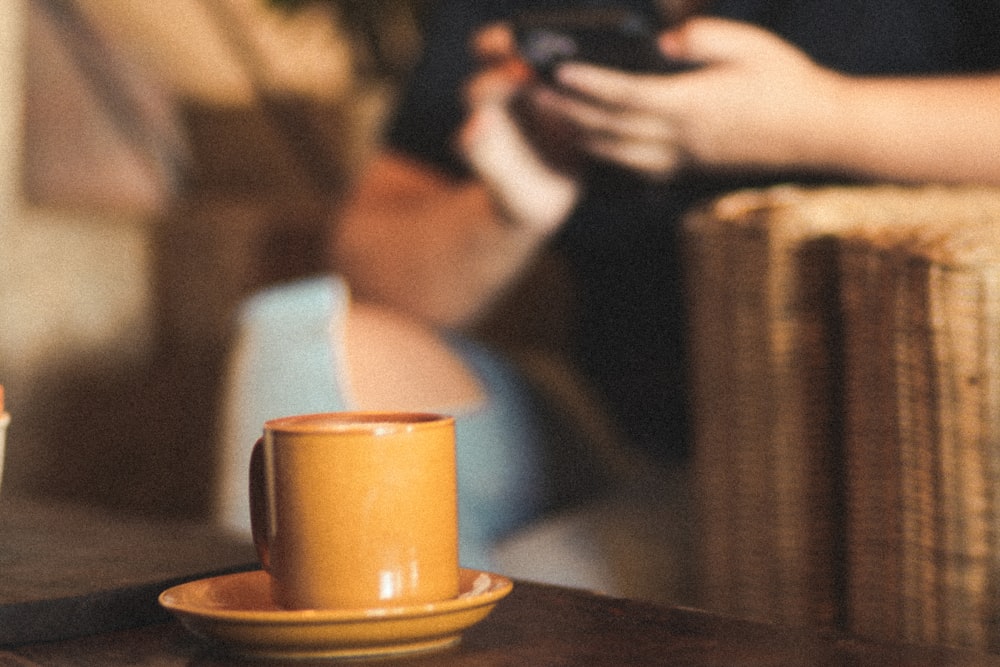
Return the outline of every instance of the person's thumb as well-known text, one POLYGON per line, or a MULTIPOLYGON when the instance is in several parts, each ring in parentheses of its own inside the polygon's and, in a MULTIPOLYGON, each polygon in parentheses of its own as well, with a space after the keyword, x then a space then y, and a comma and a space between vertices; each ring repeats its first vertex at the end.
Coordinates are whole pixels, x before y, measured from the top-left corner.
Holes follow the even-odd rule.
POLYGON ((774 42, 774 37, 764 30, 753 25, 726 19, 711 17, 693 17, 677 28, 661 35, 659 43, 661 48, 669 57, 690 62, 706 64, 746 59, 753 56, 765 57, 774 42))

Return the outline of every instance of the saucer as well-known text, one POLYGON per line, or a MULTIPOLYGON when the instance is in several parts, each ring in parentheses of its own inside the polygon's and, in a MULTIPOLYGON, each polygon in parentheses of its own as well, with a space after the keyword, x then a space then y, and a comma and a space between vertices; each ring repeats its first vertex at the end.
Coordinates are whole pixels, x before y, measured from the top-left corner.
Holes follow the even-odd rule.
POLYGON ((171 587, 160 594, 159 603, 176 616, 194 634, 231 652, 254 657, 281 658, 353 658, 381 656, 441 649, 458 643, 462 631, 485 618, 514 585, 510 580, 499 575, 463 568, 460 573, 460 596, 432 603, 358 610, 288 610, 276 605, 271 597, 269 575, 260 570, 207 578, 171 587))

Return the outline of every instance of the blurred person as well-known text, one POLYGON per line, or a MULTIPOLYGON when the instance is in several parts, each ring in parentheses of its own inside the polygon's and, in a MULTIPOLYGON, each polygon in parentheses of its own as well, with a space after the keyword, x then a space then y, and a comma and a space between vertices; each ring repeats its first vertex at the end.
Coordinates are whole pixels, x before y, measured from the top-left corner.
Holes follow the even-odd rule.
MULTIPOLYGON (((664 30, 656 42, 665 55, 697 65, 681 74, 637 74, 575 62, 559 65, 550 84, 536 77, 518 55, 508 21, 523 10, 604 3, 523 1, 464 2, 444 0, 427 31, 424 55, 406 86, 380 152, 369 163, 334 229, 333 270, 323 294, 335 294, 341 316, 316 320, 341 322, 362 307, 423 331, 463 378, 450 402, 459 411, 460 507, 467 561, 489 567, 494 543, 552 508, 543 467, 549 413, 519 372, 504 356, 469 341, 465 335, 544 250, 566 258, 580 300, 570 356, 641 460, 664 471, 683 470, 688 453, 685 395, 683 280, 678 249, 679 218, 695 204, 727 190, 784 182, 851 182, 868 181, 1000 183, 1000 2, 965 3, 922 0, 819 2, 718 1, 709 4, 704 14, 664 30), (463 416, 489 416, 491 427, 462 427, 463 416)), ((394 404, 381 377, 358 370, 333 382, 342 390, 316 389, 323 407, 394 404), (366 401, 343 399, 350 382, 366 383, 366 401)), ((350 361, 379 338, 374 332, 345 340, 342 329, 325 324, 310 338, 312 347, 350 361)), ((436 403, 417 392, 406 397, 429 408, 436 403)), ((657 11, 653 2, 629 2, 641 11, 657 11)), ((438 371, 430 367, 421 380, 432 387, 438 371)))

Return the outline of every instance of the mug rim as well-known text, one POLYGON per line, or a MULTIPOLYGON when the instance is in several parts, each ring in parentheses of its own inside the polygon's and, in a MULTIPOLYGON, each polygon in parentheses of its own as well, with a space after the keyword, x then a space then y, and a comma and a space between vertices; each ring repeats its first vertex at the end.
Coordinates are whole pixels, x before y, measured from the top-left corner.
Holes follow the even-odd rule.
POLYGON ((313 433, 322 432, 345 433, 391 433, 445 425, 454 423, 454 417, 444 414, 416 411, 372 410, 370 411, 346 411, 328 412, 293 415, 267 420, 264 424, 264 431, 275 433, 313 433))

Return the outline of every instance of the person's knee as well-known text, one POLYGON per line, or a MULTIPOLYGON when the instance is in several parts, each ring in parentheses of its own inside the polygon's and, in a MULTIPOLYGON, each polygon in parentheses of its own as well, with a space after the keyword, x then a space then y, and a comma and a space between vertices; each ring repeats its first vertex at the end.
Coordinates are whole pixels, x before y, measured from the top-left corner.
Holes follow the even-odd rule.
POLYGON ((348 310, 343 333, 344 339, 345 368, 354 403, 358 409, 409 409, 416 410, 469 408, 484 400, 484 391, 474 373, 450 347, 433 331, 406 317, 377 306, 361 303, 352 303, 348 310))

